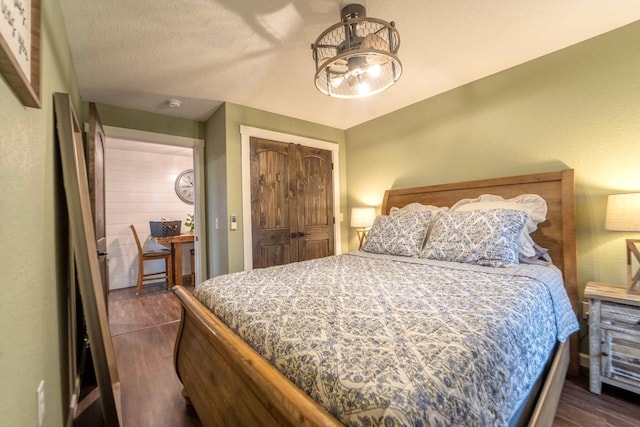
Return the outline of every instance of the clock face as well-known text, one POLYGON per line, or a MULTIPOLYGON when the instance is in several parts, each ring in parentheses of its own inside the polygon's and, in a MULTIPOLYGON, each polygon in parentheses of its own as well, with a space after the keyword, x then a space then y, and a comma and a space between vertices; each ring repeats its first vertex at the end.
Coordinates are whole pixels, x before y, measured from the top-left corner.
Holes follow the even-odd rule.
POLYGON ((177 178, 175 182, 175 190, 178 197, 184 202, 188 204, 194 204, 195 193, 194 191, 195 187, 194 182, 194 169, 189 169, 182 172, 177 178))

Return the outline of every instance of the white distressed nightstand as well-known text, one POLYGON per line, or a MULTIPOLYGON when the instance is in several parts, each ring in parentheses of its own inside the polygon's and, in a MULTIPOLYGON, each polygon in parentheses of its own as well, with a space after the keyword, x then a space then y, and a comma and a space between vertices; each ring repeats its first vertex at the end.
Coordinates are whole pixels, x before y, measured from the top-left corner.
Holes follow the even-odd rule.
POLYGON ((590 372, 590 392, 601 395, 602 383, 613 385, 633 392, 640 393, 640 295, 627 294, 626 288, 597 282, 588 282, 584 294, 589 300, 590 372))

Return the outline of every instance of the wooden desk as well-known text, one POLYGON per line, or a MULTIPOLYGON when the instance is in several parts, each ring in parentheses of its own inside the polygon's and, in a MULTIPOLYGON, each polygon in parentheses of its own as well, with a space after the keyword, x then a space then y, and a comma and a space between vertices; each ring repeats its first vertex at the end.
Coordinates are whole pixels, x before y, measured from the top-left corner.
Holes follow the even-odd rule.
POLYGON ((182 285, 182 262, 183 252, 182 248, 183 244, 194 243, 194 233, 188 233, 175 236, 163 237, 157 237, 156 239, 159 244, 171 244, 171 250, 173 255, 174 269, 174 285, 182 285))

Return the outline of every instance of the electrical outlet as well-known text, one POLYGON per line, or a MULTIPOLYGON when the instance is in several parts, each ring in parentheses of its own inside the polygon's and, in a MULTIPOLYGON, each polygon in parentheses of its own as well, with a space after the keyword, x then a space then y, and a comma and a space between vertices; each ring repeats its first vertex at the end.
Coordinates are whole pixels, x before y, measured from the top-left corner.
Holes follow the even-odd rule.
POLYGON ((37 390, 38 412, 38 425, 41 426, 43 425, 45 413, 45 398, 44 383, 43 379, 39 384, 37 390))
POLYGON ((237 216, 236 214, 231 214, 230 221, 230 229, 233 230, 237 230, 238 227, 237 216))
POLYGON ((216 216, 215 221, 215 229, 219 229, 219 220, 216 216))

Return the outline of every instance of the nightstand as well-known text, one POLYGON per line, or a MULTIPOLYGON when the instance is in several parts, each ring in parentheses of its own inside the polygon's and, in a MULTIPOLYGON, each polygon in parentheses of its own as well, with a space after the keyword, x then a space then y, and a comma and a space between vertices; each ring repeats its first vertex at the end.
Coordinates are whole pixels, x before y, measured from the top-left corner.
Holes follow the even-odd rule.
POLYGON ((626 288, 597 282, 588 282, 584 294, 589 300, 590 371, 590 392, 601 395, 602 383, 613 385, 640 394, 640 295, 627 294, 626 288))

